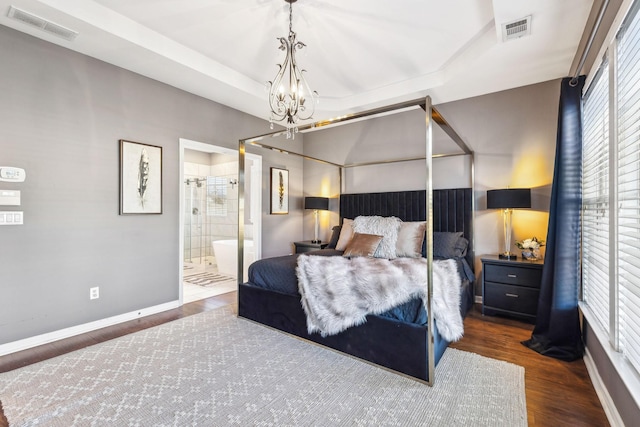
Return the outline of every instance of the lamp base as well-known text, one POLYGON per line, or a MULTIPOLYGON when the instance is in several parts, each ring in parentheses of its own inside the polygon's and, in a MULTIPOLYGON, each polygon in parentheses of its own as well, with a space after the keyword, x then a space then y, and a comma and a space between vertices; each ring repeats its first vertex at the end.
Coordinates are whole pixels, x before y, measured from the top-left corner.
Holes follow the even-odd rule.
POLYGON ((509 253, 502 253, 498 255, 499 259, 513 260, 517 260, 517 255, 509 253))
POLYGON ((322 243, 321 242, 321 240, 311 240, 311 243, 316 244, 322 243))

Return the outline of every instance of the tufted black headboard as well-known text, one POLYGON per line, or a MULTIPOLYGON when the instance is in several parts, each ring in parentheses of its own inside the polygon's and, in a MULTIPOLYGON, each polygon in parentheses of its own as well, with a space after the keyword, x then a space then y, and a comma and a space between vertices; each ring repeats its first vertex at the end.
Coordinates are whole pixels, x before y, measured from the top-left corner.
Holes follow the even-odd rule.
MULTIPOLYGON (((426 219, 426 191, 422 190, 410 191, 374 193, 344 194, 340 196, 340 218, 354 218, 359 215, 395 216, 404 221, 421 221, 426 219)), ((433 190, 433 231, 446 231, 451 232, 462 231, 464 236, 470 242, 467 254, 467 260, 472 268, 474 264, 473 243, 473 233, 472 190, 468 188, 455 189, 433 190)))

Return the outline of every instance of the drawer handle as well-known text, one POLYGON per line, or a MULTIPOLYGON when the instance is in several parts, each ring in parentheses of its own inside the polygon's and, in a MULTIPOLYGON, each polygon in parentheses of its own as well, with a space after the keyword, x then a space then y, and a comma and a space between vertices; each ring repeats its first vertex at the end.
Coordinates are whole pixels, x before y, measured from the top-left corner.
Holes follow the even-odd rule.
POLYGON ((519 295, 510 293, 508 293, 504 294, 508 297, 517 298, 519 297, 519 295))
POLYGON ((507 276, 511 278, 517 278, 517 275, 515 274, 508 274, 507 276))

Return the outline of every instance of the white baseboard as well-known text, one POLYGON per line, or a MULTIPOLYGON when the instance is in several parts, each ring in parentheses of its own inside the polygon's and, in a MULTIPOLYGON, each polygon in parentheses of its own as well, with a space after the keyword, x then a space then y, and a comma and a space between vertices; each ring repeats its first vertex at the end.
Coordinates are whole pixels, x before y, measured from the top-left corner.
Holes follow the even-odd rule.
POLYGON ((178 300, 171 302, 162 304, 111 317, 88 323, 71 327, 56 331, 0 345, 0 356, 6 355, 63 339, 89 332, 128 321, 158 313, 176 308, 180 306, 180 302, 178 300))
POLYGON ((623 427, 625 426, 623 422, 612 398, 604 384, 596 366, 590 354, 588 349, 585 349, 585 354, 583 359, 588 372, 589 376, 609 422, 612 427, 623 427))

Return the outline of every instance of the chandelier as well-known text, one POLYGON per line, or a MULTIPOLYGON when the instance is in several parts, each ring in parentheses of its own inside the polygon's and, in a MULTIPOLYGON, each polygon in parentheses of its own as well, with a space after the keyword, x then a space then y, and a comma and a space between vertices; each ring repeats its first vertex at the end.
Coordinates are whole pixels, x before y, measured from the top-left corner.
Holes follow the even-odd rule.
POLYGON ((311 119, 315 110, 315 105, 318 100, 318 93, 311 90, 304 76, 305 70, 298 67, 295 57, 296 51, 307 46, 302 42, 296 40, 296 34, 292 29, 292 4, 298 0, 285 0, 289 5, 289 36, 277 38, 280 42, 279 49, 285 51, 286 55, 282 64, 278 64, 279 70, 273 81, 268 81, 269 96, 269 103, 271 111, 270 120, 270 128, 273 129, 273 121, 286 121, 287 138, 294 138, 298 130, 297 123, 301 120, 311 119))

